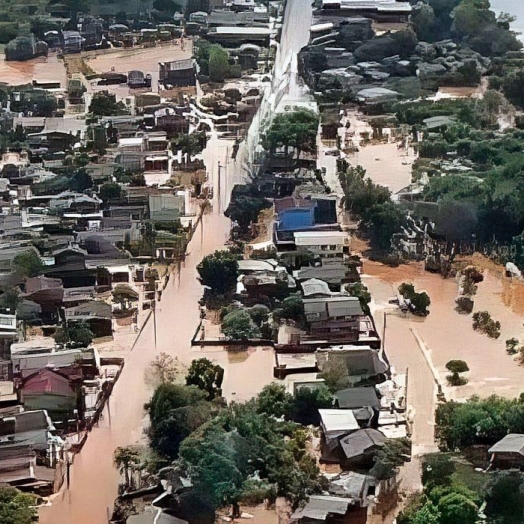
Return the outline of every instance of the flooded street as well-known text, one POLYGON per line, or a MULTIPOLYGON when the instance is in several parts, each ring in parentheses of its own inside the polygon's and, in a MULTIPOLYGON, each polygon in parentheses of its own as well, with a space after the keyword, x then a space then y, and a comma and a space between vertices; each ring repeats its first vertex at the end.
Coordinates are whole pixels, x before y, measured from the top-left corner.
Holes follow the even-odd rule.
MULTIPOLYGON (((154 323, 152 317, 144 328, 126 362, 122 373, 114 389, 100 425, 91 432, 83 449, 75 458, 71 473, 71 487, 55 495, 52 506, 40 509, 40 522, 44 524, 106 524, 114 501, 117 495, 118 475, 112 464, 114 448, 144 441, 143 430, 147 424, 143 408, 152 393, 144 382, 144 371, 156 354, 163 351, 178 357, 183 363, 189 363, 192 359, 205 356, 217 362, 225 368, 224 391, 226 398, 244 400, 256 394, 272 378, 273 350, 260 348, 246 353, 232 354, 217 349, 204 353, 198 348, 191 348, 190 341, 196 330, 200 314, 198 301, 202 294, 202 287, 198 281, 196 267, 204 256, 223 246, 229 236, 230 222, 218 209, 218 202, 214 201, 214 212, 205 215, 188 248, 188 256, 178 275, 172 275, 163 294, 161 302, 157 305, 156 332, 157 347, 155 351, 154 323)), ((219 154, 215 159, 225 161, 219 154)), ((218 177, 218 169, 211 177, 218 177)), ((223 151, 220 144, 218 151, 223 151)))

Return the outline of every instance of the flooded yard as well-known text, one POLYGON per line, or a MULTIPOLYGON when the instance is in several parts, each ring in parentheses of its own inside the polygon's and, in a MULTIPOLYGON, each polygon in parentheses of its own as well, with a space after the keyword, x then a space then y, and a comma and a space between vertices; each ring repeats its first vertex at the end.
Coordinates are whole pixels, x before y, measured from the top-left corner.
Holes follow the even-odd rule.
POLYGON ((54 81, 60 80, 62 89, 67 87, 67 75, 63 61, 58 59, 57 54, 51 54, 47 57, 41 57, 26 61, 19 62, 17 61, 6 61, 4 55, 0 55, 0 81, 9 85, 18 85, 32 83, 33 80, 45 81, 49 80, 54 81))
POLYGON ((390 341, 398 339, 401 346, 411 342, 398 336, 398 332, 409 337, 406 327, 419 336, 429 351, 431 359, 438 373, 440 381, 445 386, 447 398, 464 399, 476 394, 484 397, 493 394, 509 397, 517 397, 522 391, 523 367, 505 352, 505 340, 513 337, 524 340, 524 330, 521 313, 524 284, 509 281, 498 271, 484 270, 485 281, 479 284, 473 312, 487 310, 494 319, 501 322, 501 335, 497 340, 472 330, 472 315, 461 315, 455 311, 455 299, 458 293, 457 279, 444 279, 439 275, 424 272, 421 264, 404 265, 397 268, 388 268, 377 263, 365 261, 363 273, 367 275, 364 280, 374 297, 377 311, 392 310, 387 300, 396 294, 397 287, 403 282, 412 282, 417 290, 425 290, 431 298, 430 315, 425 318, 408 315, 403 318, 394 309, 391 314, 396 316, 394 323, 389 321, 386 333, 386 346, 388 355, 393 365, 397 365, 395 358, 396 353, 403 350, 390 341), (446 385, 446 363, 454 358, 467 361, 470 371, 466 375, 470 381, 464 386, 451 388, 446 385))

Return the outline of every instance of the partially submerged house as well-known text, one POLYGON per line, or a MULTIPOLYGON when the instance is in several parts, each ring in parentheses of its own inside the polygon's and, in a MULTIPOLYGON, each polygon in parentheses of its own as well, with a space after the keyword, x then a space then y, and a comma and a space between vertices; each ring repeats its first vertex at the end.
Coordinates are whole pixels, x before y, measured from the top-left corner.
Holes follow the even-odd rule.
POLYGON ((373 458, 377 450, 384 446, 387 439, 384 434, 377 430, 370 428, 366 428, 357 431, 340 439, 340 462, 344 470, 349 470, 361 468, 370 468, 373 464, 373 458))

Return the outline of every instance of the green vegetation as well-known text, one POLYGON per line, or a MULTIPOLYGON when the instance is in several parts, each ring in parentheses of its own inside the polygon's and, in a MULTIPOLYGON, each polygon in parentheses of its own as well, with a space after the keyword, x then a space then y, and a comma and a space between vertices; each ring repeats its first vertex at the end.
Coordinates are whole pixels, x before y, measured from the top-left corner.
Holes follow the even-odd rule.
POLYGON ((262 140, 262 144, 272 157, 278 150, 282 150, 286 158, 299 158, 302 152, 312 152, 316 151, 316 141, 319 124, 319 116, 310 110, 301 109, 297 109, 292 111, 276 114, 262 140))
POLYGON ((32 495, 24 493, 15 488, 9 487, 0 487, 0 521, 3 524, 30 524, 34 522, 37 514, 36 507, 36 497, 32 495))
POLYGON ((462 449, 477 444, 492 445, 509 433, 524 433, 524 402, 520 399, 506 399, 494 395, 484 400, 474 396, 465 403, 449 402, 441 404, 437 407, 435 420, 436 424, 436 437, 443 449, 451 450, 462 449))
POLYGON ((338 170, 338 175, 344 194, 344 206, 355 218, 359 219, 359 228, 369 236, 372 246, 380 250, 389 250, 391 246, 391 239, 393 235, 400 232, 405 220, 405 215, 401 208, 391 201, 391 193, 386 187, 373 183, 366 175, 366 171, 360 166, 353 167, 345 161, 339 163, 338 170))
POLYGON ((431 305, 431 301, 427 293, 423 292, 417 293, 413 285, 409 283, 404 283, 399 286, 398 290, 400 295, 409 302, 410 308, 413 313, 417 315, 423 316, 427 316, 429 312, 427 308, 431 305))
POLYGON ((122 187, 117 183, 111 182, 107 182, 101 186, 98 195, 101 200, 105 202, 112 200, 117 200, 121 198, 122 194, 122 187))
POLYGON ((193 360, 188 370, 186 377, 186 386, 195 386, 207 393, 207 400, 212 400, 221 396, 221 388, 224 374, 224 370, 221 366, 214 364, 206 358, 202 358, 193 360))
POLYGON ((369 304, 371 301, 371 294, 366 286, 360 282, 356 282, 358 283, 348 284, 346 288, 350 295, 354 297, 358 297, 362 309, 365 314, 370 314, 369 304))
POLYGON ((221 83, 231 75, 231 66, 229 62, 229 54, 223 47, 218 44, 213 44, 206 40, 202 39, 198 41, 195 50, 195 58, 200 68, 201 75, 208 76, 212 82, 221 83))
POLYGON ((213 254, 205 257, 203 259, 197 267, 200 282, 205 286, 208 286, 214 294, 221 295, 234 290, 236 285, 238 274, 238 264, 237 257, 228 251, 217 251, 213 254))
POLYGON ((167 384, 174 383, 180 374, 180 371, 178 359, 174 358, 170 355, 162 351, 160 354, 156 355, 149 365, 145 373, 145 379, 148 385, 156 388, 163 384, 167 384))
POLYGON ((206 401, 207 393, 195 386, 186 386, 164 383, 157 388, 151 400, 145 407, 149 415, 151 424, 147 431, 152 449, 167 458, 174 459, 178 457, 180 445, 189 435, 216 414, 217 407, 213 403, 206 401))
POLYGON ((500 471, 495 473, 488 482, 485 491, 485 495, 486 507, 485 512, 492 523, 497 524, 520 524, 524 523, 524 475, 518 471, 513 470, 511 471, 500 471))
POLYGON ((480 311, 473 314, 473 329, 482 333, 486 334, 488 337, 496 339, 499 338, 501 325, 499 321, 494 321, 488 311, 480 311))
POLYGON ((242 234, 247 234, 252 224, 257 223, 260 212, 271 207, 271 202, 262 195, 254 185, 242 188, 235 186, 230 203, 224 214, 237 224, 242 234))
POLYGON ((221 328, 224 335, 230 340, 238 341, 242 340, 246 341, 255 338, 259 338, 261 334, 257 325, 256 325, 247 311, 241 309, 237 309, 229 313, 223 318, 221 328))
POLYGON ((56 344, 64 344, 73 347, 88 347, 91 343, 94 337, 94 334, 91 330, 88 323, 84 321, 77 322, 69 322, 65 327, 61 327, 56 330, 54 337, 56 344))
POLYGON ((34 250, 29 250, 19 254, 14 257, 12 263, 12 271, 22 278, 39 276, 43 273, 44 265, 39 256, 34 250))
POLYGON ((459 375, 470 370, 466 362, 462 360, 452 360, 447 362, 446 369, 452 373, 446 377, 449 384, 453 386, 459 386, 467 384, 467 379, 459 375))
POLYGON ((89 109, 90 113, 96 116, 112 116, 126 114, 129 113, 122 102, 116 102, 116 96, 107 92, 94 92, 89 109))
POLYGON ((406 462, 411 460, 411 443, 409 439, 405 438, 400 438, 396 439, 388 439, 379 449, 375 454, 374 459, 374 464, 369 474, 380 480, 387 480, 395 476, 398 471, 398 468, 406 462))

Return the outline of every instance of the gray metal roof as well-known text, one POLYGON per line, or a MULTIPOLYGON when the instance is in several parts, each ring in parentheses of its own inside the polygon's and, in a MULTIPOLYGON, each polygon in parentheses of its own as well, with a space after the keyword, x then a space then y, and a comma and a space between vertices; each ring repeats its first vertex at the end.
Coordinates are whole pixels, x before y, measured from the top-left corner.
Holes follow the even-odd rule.
POLYGON ((375 447, 384 445, 384 444, 387 439, 382 432, 369 428, 357 431, 345 437, 340 440, 340 445, 346 458, 355 458, 360 456, 371 450, 375 447))
POLYGON ((347 512, 349 507, 354 502, 350 499, 346 498, 318 495, 314 495, 309 498, 309 500, 304 507, 298 509, 291 515, 291 521, 295 521, 304 518, 322 521, 326 520, 329 514, 334 514, 345 515, 347 512))
POLYGON ((492 446, 488 451, 490 453, 517 453, 524 456, 524 434, 508 434, 501 440, 492 446))
POLYGON ((343 409, 359 409, 367 406, 379 408, 380 404, 376 391, 373 387, 355 387, 353 388, 348 388, 337 391, 334 395, 339 407, 343 409))

